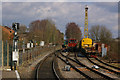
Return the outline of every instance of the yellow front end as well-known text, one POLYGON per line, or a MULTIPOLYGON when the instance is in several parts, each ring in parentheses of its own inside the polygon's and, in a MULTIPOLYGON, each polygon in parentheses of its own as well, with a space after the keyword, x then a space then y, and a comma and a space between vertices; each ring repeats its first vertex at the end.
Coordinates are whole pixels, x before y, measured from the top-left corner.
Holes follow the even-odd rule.
POLYGON ((91 48, 92 46, 92 39, 88 38, 83 38, 81 42, 81 47, 84 48, 91 48))

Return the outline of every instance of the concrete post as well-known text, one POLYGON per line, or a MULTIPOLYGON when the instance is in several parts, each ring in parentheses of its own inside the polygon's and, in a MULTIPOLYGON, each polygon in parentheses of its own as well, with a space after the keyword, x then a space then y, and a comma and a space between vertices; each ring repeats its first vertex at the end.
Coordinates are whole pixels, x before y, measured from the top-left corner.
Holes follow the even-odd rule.
POLYGON ((102 44, 102 57, 103 57, 105 53, 103 52, 105 52, 104 49, 104 44, 102 44))
POLYGON ((107 48, 103 48, 106 49, 104 51, 106 52, 104 52, 106 57, 107 53, 107 48))
POLYGON ((9 43, 7 43, 7 68, 9 68, 9 43))

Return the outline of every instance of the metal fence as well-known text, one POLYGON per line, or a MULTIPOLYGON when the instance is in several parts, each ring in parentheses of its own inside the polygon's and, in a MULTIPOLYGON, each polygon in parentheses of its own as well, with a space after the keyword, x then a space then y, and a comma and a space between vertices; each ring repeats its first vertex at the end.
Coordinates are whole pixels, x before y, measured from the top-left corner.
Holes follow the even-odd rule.
MULTIPOLYGON (((39 56, 43 55, 43 54, 48 52, 51 51, 55 50, 55 47, 50 47, 44 46, 46 47, 40 47, 32 48, 28 50, 25 50, 25 53, 23 53, 23 50, 19 50, 19 60, 18 63, 19 61, 18 65, 20 66, 23 65, 23 66, 32 62, 36 59, 40 57, 39 56)), ((57 48, 56 47, 56 49, 57 49, 57 48)))
POLYGON ((0 40, 0 66, 2 66, 2 40, 0 40))
POLYGON ((2 65, 0 65, 4 67, 5 66, 9 67, 12 63, 12 45, 11 45, 6 41, 2 41, 0 42, 1 44, 1 54, 2 52, 1 56, 0 54, 1 62, 2 65))
MULTIPOLYGON (((42 47, 38 46, 38 47, 31 48, 29 49, 25 49, 25 51, 21 50, 23 49, 19 50, 19 58, 17 64, 19 66, 23 66, 27 64, 32 63, 34 61, 39 58, 39 56, 43 55, 43 54, 48 52, 51 51, 56 51, 54 50, 59 48, 60 47, 50 46, 52 47, 46 46, 42 47)), ((0 44, 0 49, 1 47, 0 53, 3 53, 1 54, 0 55, 0 60, 1 58, 0 63, 1 65, 0 66, 4 67, 2 68, 7 68, 5 67, 9 68, 13 65, 12 58, 12 52, 13 50, 12 45, 11 45, 6 41, 1 41, 0 44)))

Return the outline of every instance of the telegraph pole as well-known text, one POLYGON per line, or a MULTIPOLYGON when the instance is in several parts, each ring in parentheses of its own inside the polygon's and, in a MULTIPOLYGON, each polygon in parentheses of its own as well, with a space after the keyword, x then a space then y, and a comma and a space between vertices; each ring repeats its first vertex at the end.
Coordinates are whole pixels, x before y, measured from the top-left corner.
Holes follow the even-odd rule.
POLYGON ((15 31, 13 41, 13 50, 12 59, 14 63, 14 70, 16 70, 16 69, 18 58, 19 54, 18 56, 18 50, 17 46, 18 38, 17 31, 19 28, 19 23, 13 23, 12 26, 13 30, 15 31))

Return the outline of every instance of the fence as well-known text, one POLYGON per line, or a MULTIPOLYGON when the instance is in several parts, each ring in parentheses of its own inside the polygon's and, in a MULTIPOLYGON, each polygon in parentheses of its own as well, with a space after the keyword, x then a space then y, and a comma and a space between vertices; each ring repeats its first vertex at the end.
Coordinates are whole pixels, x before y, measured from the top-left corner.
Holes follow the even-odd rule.
POLYGON ((29 50, 25 50, 25 53, 23 53, 23 50, 19 50, 19 58, 18 65, 21 66, 25 66, 26 64, 30 64, 31 63, 37 59, 40 57, 38 56, 41 56, 45 53, 55 51, 56 48, 56 50, 60 48, 61 47, 52 47, 54 46, 50 47, 44 46, 46 47, 40 47, 32 48, 29 50))
MULTIPOLYGON (((22 49, 20 50, 19 51, 19 58, 17 64, 19 66, 23 66, 32 62, 39 58, 39 56, 43 55, 43 54, 48 52, 51 51, 55 51, 55 49, 61 48, 59 47, 50 46, 52 47, 45 46, 43 47, 38 46, 38 47, 27 49, 26 48, 24 53, 22 49)), ((8 68, 9 68, 13 65, 12 58, 12 53, 13 49, 12 51, 12 45, 11 45, 6 41, 1 41, 1 45, 0 43, 1 47, 0 47, 2 51, 1 50, 2 55, 0 55, 1 63, 0 61, 2 68, 3 66, 3 69, 7 67, 8 68)))
POLYGON ((1 66, 3 67, 7 66, 7 68, 10 67, 11 63, 12 65, 12 45, 11 45, 6 41, 1 41, 1 53, 2 53, 0 57, 1 59, 1 66))
POLYGON ((2 66, 2 40, 0 40, 0 66, 2 66))

